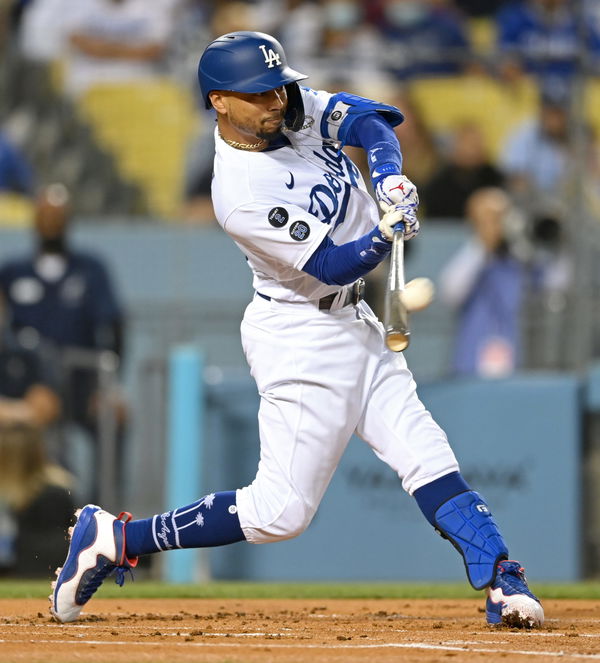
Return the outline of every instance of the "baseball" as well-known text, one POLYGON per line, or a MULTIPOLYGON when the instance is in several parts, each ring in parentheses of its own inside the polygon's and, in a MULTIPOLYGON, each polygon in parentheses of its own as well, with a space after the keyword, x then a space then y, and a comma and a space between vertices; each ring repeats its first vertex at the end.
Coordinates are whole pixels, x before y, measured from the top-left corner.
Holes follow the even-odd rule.
POLYGON ((435 289, 433 282, 429 278, 423 277, 418 277, 406 283, 405 288, 402 292, 402 301, 408 312, 419 311, 425 309, 433 300, 435 289))

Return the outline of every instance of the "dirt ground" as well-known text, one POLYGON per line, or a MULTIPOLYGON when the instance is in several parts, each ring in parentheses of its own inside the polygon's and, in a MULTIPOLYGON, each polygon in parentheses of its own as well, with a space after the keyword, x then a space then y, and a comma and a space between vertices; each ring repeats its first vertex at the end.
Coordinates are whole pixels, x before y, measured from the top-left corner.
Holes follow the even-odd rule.
POLYGON ((47 602, 40 600, 0 600, 0 658, 1 662, 58 663, 110 661, 115 663, 193 661, 224 663, 301 663, 316 661, 325 663, 386 662, 420 663, 450 660, 470 663, 525 660, 530 657, 535 662, 600 660, 600 601, 545 600, 546 624, 541 630, 527 631, 486 626, 482 601, 466 600, 226 600, 221 599, 199 600, 128 600, 124 600, 94 599, 87 605, 80 621, 66 625, 56 624, 49 616, 47 602))

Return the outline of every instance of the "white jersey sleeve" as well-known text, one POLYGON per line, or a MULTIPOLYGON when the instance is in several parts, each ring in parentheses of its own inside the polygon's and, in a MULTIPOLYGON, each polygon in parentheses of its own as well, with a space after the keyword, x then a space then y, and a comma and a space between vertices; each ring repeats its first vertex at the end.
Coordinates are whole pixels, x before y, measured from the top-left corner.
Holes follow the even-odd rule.
POLYGON ((329 228, 315 217, 293 204, 272 202, 268 204, 260 203, 247 204, 234 209, 222 226, 247 255, 261 257, 265 260, 284 269, 290 267, 300 271, 327 234, 329 228))

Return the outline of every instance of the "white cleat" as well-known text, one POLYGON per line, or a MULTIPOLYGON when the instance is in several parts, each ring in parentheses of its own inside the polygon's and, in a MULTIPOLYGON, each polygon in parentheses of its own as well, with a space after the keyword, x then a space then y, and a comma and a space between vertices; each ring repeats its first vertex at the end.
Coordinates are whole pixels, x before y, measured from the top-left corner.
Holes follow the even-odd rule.
POLYGON ((124 581, 123 572, 136 566, 138 559, 127 559, 125 552, 125 523, 131 519, 131 514, 120 514, 118 518, 94 505, 88 505, 75 513, 78 519, 74 527, 70 528, 69 535, 71 539, 67 558, 63 567, 57 569, 57 580, 52 582, 51 613, 58 622, 71 622, 78 618, 83 607, 108 575, 117 570, 117 583, 122 585, 124 581), (120 520, 125 515, 127 520, 120 520))

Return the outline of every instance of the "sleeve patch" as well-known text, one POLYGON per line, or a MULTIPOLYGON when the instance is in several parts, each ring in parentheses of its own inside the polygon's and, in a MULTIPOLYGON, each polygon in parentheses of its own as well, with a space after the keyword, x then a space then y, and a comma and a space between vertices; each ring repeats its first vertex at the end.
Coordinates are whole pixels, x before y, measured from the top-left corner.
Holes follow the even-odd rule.
POLYGON ((329 134, 332 139, 337 139, 340 126, 342 124, 348 113, 348 109, 352 106, 342 101, 338 101, 333 108, 327 117, 326 121, 329 126, 329 134))
POLYGON ((289 219, 289 214, 285 208, 281 207, 275 207, 271 209, 268 215, 268 220, 271 226, 276 228, 280 228, 284 227, 287 223, 289 219))
POLYGON ((304 241, 309 237, 310 233, 310 228, 308 224, 303 221, 296 221, 290 226, 289 233, 291 238, 296 241, 304 241))

